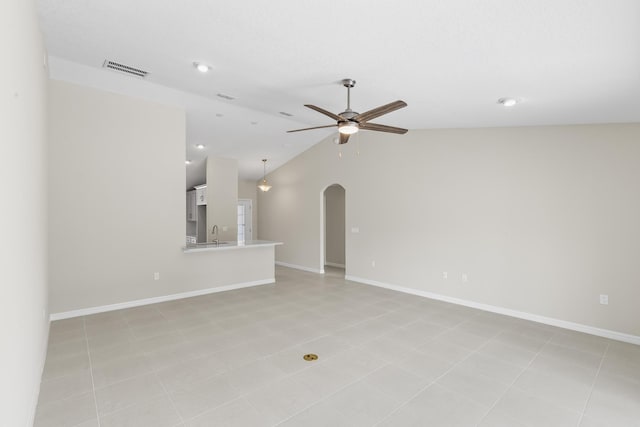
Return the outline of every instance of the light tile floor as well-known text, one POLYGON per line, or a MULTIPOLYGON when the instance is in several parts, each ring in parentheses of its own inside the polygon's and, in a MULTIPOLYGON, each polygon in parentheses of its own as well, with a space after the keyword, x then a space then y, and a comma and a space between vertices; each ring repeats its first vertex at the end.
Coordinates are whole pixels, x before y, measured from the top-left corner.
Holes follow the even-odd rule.
POLYGON ((154 427, 235 426, 545 426, 640 426, 640 347, 401 293, 345 281, 335 269, 324 276, 278 267, 274 284, 53 322, 35 426, 150 426, 154 427), (318 353, 319 361, 307 362, 301 358, 305 353, 318 353))

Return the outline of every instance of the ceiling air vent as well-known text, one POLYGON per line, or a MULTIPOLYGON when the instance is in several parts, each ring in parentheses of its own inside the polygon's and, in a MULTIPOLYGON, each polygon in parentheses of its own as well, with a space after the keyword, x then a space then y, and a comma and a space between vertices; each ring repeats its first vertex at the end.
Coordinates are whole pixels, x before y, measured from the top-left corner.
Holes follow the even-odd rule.
POLYGON ((144 78, 149 74, 148 72, 137 68, 126 65, 121 64, 113 61, 105 60, 102 67, 106 68, 111 69, 116 71, 139 77, 144 78))

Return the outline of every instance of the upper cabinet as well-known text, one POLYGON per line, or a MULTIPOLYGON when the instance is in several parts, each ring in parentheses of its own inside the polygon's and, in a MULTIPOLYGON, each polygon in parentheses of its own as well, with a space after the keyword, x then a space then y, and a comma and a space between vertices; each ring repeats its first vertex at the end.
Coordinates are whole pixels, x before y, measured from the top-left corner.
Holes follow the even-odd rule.
POLYGON ((206 188, 207 190, 207 185, 202 185, 194 187, 196 188, 195 193, 196 201, 196 205, 200 206, 201 205, 207 205, 207 195, 206 188))

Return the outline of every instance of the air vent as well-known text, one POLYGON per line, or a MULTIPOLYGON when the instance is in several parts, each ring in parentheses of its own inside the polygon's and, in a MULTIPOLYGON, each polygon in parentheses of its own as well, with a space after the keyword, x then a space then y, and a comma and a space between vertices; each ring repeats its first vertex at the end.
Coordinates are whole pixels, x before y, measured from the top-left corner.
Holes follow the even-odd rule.
POLYGON ((278 113, 284 116, 290 117, 294 116, 293 115, 289 113, 285 112, 280 112, 278 113))
POLYGON ((121 64, 113 61, 105 60, 102 67, 116 71, 139 77, 144 78, 149 74, 148 72, 137 68, 121 64))
POLYGON ((235 98, 231 96, 219 93, 218 92, 217 96, 224 99, 229 100, 234 100, 235 98))

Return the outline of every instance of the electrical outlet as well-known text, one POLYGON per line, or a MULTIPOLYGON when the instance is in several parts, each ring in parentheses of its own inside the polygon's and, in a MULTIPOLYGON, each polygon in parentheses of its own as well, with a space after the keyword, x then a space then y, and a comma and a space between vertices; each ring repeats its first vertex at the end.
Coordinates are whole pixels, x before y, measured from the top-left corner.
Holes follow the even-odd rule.
POLYGON ((599 297, 600 304, 604 305, 608 305, 608 295, 601 294, 599 297))
POLYGON ((448 271, 447 273, 446 271, 442 273, 442 279, 447 280, 448 278, 448 271))
POLYGON ((160 274, 159 272, 155 272, 154 275, 154 280, 156 281, 160 280, 160 274))
POLYGON ((224 232, 228 231, 228 226, 222 226, 222 231, 224 232))
POLYGON ((461 281, 465 283, 468 282, 468 275, 465 273, 463 273, 461 277, 461 281))
POLYGON ((374 269, 376 265, 376 262, 373 260, 371 261, 371 265, 374 269))

